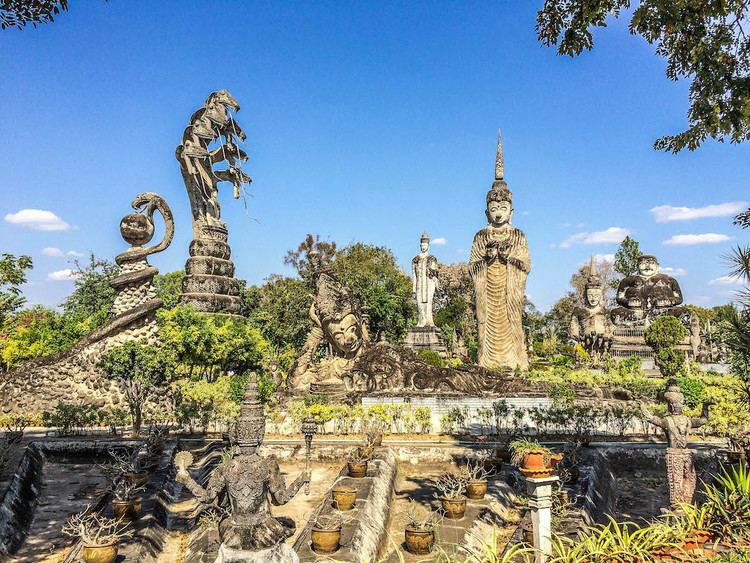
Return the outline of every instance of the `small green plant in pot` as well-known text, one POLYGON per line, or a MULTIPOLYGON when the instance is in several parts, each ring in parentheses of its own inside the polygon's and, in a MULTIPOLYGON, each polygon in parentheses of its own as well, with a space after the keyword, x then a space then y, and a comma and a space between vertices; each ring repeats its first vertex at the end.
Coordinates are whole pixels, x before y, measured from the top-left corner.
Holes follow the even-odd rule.
POLYGON ((311 533, 312 550, 317 553, 328 554, 334 553, 339 549, 340 543, 343 520, 341 516, 337 514, 328 514, 326 515, 320 515, 315 519, 311 533))
POLYGON ((462 519, 465 513, 467 500, 465 495, 466 491, 466 482, 465 477, 451 473, 444 473, 437 479, 433 481, 440 494, 436 496, 441 502, 445 518, 450 519, 462 519))
POLYGON ((112 519, 101 516, 92 511, 90 505, 82 512, 72 515, 61 528, 63 535, 80 539, 83 546, 81 554, 84 563, 115 563, 118 553, 118 544, 120 540, 133 535, 133 531, 126 529, 129 524, 121 519, 112 519))
POLYGON ((525 476, 537 478, 548 477, 553 474, 556 463, 562 459, 562 454, 553 455, 552 450, 546 447, 542 446, 539 442, 527 440, 517 440, 510 443, 511 456, 511 460, 525 476))
POLYGON ((441 518, 438 514, 426 507, 417 503, 412 498, 407 516, 407 525, 405 529, 405 541, 407 549, 411 554, 422 555, 429 554, 433 548, 435 540, 435 532, 441 518))

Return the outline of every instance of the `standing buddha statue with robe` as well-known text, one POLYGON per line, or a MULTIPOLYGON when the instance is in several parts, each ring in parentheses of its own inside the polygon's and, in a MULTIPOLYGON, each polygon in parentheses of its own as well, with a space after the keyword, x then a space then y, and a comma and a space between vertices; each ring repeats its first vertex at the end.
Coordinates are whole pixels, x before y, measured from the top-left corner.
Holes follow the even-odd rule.
POLYGON ((429 246, 430 242, 429 235, 425 232, 422 236, 420 242, 420 254, 414 257, 412 261, 413 287, 413 293, 416 300, 418 317, 417 327, 434 327, 433 314, 433 301, 435 292, 438 286, 438 266, 437 259, 429 253, 429 246))
POLYGON ((527 243, 524 233, 510 224, 513 211, 512 195, 504 179, 504 165, 499 134, 494 182, 486 197, 486 214, 489 225, 476 233, 473 241, 469 263, 469 272, 474 283, 478 329, 478 363, 482 367, 507 371, 517 369, 528 370, 528 359, 522 323, 522 317, 525 301, 525 284, 531 266, 527 243))

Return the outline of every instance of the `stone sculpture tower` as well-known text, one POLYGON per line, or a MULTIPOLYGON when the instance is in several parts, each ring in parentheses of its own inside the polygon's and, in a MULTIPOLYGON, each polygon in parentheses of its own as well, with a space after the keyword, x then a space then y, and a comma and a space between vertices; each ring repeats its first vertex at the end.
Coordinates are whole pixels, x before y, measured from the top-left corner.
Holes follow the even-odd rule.
POLYGON ((234 276, 234 266, 228 241, 228 228, 220 218, 220 206, 218 200, 218 183, 224 181, 231 182, 234 187, 234 197, 239 198, 244 184, 248 184, 252 181, 242 170, 238 164, 247 160, 247 154, 237 146, 237 141, 245 141, 246 135, 234 119, 231 112, 240 110, 239 104, 227 91, 221 90, 210 95, 202 107, 193 114, 183 135, 182 142, 175 150, 190 201, 192 213, 193 239, 189 248, 190 257, 186 263, 180 303, 193 306, 198 312, 239 314, 241 310, 240 287, 234 276), (214 164, 226 162, 228 166, 225 170, 214 170, 214 164))
POLYGON ((503 371, 528 370, 528 359, 522 321, 522 315, 525 302, 525 284, 531 266, 526 238, 522 231, 510 225, 513 211, 512 194, 504 179, 504 162, 499 131, 495 167, 495 179, 486 197, 486 214, 489 225, 477 232, 473 240, 469 264, 469 272, 474 283, 478 329, 478 361, 480 366, 503 371))

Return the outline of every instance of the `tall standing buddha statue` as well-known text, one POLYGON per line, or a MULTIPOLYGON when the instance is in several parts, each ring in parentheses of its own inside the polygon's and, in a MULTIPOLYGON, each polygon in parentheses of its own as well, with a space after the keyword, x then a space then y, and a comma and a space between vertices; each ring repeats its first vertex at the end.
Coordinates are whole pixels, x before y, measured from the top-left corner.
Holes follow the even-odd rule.
POLYGON ((417 327, 434 327, 433 314, 433 304, 434 294, 438 286, 438 269, 437 259, 429 253, 430 238, 425 231, 420 239, 420 254, 414 257, 412 261, 413 287, 413 292, 417 305, 418 320, 417 327))
POLYGON ((512 194, 504 179, 504 164, 500 136, 498 133, 495 179, 486 197, 486 214, 489 225, 474 235, 469 263, 469 272, 474 283, 478 329, 478 362, 480 366, 492 369, 511 370, 528 368, 528 360, 522 323, 522 316, 525 300, 525 284, 531 266, 527 243, 524 233, 510 224, 513 211, 512 194))

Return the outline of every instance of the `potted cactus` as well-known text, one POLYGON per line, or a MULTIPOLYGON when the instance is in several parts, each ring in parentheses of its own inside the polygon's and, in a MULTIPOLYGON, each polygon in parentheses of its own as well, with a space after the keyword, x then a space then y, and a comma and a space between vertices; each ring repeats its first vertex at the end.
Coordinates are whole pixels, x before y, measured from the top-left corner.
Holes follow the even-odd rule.
POLYGON ((466 481, 464 477, 450 473, 445 473, 433 482, 440 493, 437 497, 441 503, 445 518, 452 519, 462 519, 465 513, 467 500, 465 495, 466 489, 466 481))
POLYGON ((517 440, 510 443, 511 456, 511 460, 526 477, 531 477, 538 478, 549 477, 553 474, 555 466, 562 458, 562 454, 553 455, 552 451, 548 448, 542 446, 539 442, 527 440, 517 440))
POLYGON ((465 466, 463 476, 466 483, 466 496, 471 500, 483 500, 487 492, 488 484, 487 477, 491 474, 486 468, 485 459, 478 459, 476 460, 469 460, 465 466))
POLYGON ((315 519, 311 533, 312 548, 314 552, 324 554, 330 554, 334 553, 339 549, 343 519, 337 514, 329 514, 327 515, 320 515, 315 519))
POLYGON ((85 563, 113 563, 117 560, 119 540, 133 536, 133 530, 125 530, 129 524, 121 519, 112 519, 101 516, 91 511, 89 506, 82 512, 72 515, 63 526, 61 531, 64 535, 77 538, 82 542, 82 548, 81 557, 85 563))
POLYGON ((407 514, 407 525, 405 529, 405 543, 408 551, 413 554, 420 555, 424 555, 428 554, 432 551, 435 540, 435 531, 439 523, 440 519, 439 515, 427 508, 410 499, 410 508, 407 514))
POLYGON ((355 478, 362 478, 366 476, 368 467, 368 463, 371 458, 371 452, 366 448, 362 447, 358 447, 349 455, 347 463, 348 471, 349 476, 355 478))

